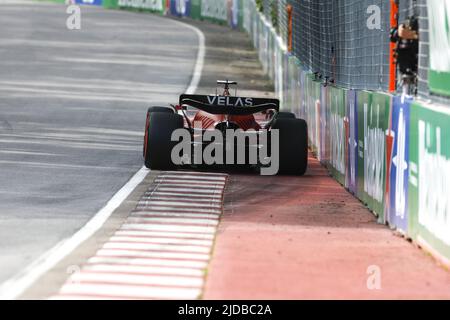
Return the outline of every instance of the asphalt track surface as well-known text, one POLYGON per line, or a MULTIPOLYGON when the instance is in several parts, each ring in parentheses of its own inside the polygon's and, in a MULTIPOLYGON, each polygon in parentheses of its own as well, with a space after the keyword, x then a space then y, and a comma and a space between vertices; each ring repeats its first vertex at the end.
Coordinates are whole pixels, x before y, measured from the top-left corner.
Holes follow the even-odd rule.
POLYGON ((174 21, 156 16, 82 6, 82 30, 71 31, 66 28, 66 6, 47 4, 22 4, 0 4, 0 229, 0 284, 12 276, 62 240, 71 236, 85 224, 142 166, 142 143, 146 109, 150 104, 157 105, 176 101, 177 97, 190 83, 197 56, 198 38, 195 32, 174 21))

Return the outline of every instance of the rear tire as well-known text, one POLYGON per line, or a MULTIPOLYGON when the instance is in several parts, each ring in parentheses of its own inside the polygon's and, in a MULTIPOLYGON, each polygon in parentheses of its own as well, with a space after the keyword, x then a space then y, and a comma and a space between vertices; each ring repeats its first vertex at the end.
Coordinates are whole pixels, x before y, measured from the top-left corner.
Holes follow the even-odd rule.
POLYGON ((143 157, 145 157, 147 145, 147 135, 149 126, 149 122, 150 114, 154 112, 160 112, 164 113, 173 114, 175 113, 173 109, 169 107, 153 106, 151 107, 149 107, 147 111, 145 129, 145 134, 143 146, 143 157))
POLYGON ((164 112, 150 112, 148 116, 148 126, 146 132, 145 145, 144 152, 145 166, 150 169, 155 170, 169 170, 175 167, 171 159, 171 153, 173 148, 178 142, 171 142, 171 137, 174 130, 183 128, 184 122, 182 116, 177 114, 164 112))
POLYGON ((306 173, 308 161, 308 146, 307 125, 306 121, 299 119, 281 118, 276 121, 272 129, 279 129, 279 174, 302 175, 306 173))

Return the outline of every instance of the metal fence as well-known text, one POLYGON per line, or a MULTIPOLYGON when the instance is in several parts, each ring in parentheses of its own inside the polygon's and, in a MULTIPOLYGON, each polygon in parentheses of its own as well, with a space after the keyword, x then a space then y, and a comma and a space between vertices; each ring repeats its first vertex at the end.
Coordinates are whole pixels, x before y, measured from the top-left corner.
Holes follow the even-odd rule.
POLYGON ((337 85, 361 89, 387 89, 388 64, 389 30, 388 14, 382 15, 381 29, 370 30, 367 26, 367 7, 375 3, 384 11, 387 1, 331 0, 322 0, 318 1, 291 1, 294 8, 294 54, 313 72, 317 72, 323 76, 334 80, 337 85))
POLYGON ((429 98, 428 74, 429 66, 429 56, 428 23, 428 15, 427 11, 426 0, 414 1, 411 0, 407 9, 407 11, 401 10, 399 15, 401 20, 412 14, 417 14, 419 18, 419 34, 420 38, 419 45, 419 53, 418 76, 418 95, 424 98, 429 98))
POLYGON ((304 66, 311 71, 334 80, 337 85, 358 89, 386 90, 388 86, 389 74, 389 31, 390 27, 389 16, 390 5, 389 0, 310 0, 294 1, 288 1, 294 7, 293 29, 294 55, 298 57, 304 66), (370 29, 367 24, 369 15, 367 11, 369 7, 374 5, 381 9, 381 15, 380 28, 370 29))
POLYGON ((288 1, 286 0, 279 0, 277 16, 277 20, 279 33, 284 42, 287 43, 288 39, 288 22, 287 9, 288 1))
MULTIPOLYGON (((333 79, 338 86, 349 88, 387 91, 389 87, 389 64, 390 0, 261 0, 262 10, 268 21, 273 23, 281 38, 287 43, 288 35, 288 23, 286 6, 291 5, 293 9, 293 53, 300 61, 305 68, 325 78, 333 79), (368 19, 373 12, 368 9, 379 8, 381 20, 379 28, 372 29, 368 27, 368 19)), ((439 99, 439 97, 430 97, 428 85, 428 71, 429 67, 428 50, 428 25, 426 0, 399 0, 399 22, 414 14, 419 17, 420 35, 420 44, 418 90, 419 95, 428 99, 432 98, 439 99)))

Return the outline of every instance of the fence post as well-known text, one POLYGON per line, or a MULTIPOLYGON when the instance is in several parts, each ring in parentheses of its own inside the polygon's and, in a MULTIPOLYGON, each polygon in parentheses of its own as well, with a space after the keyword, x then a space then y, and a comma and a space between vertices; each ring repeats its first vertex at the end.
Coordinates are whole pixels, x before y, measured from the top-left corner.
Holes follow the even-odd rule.
POLYGON ((293 48, 293 9, 292 5, 287 5, 286 8, 288 19, 288 40, 287 38, 288 46, 288 51, 291 52, 292 52, 293 48))
MULTIPOLYGON (((390 43, 389 62, 389 74, 390 72, 389 81, 389 91, 391 92, 395 92, 396 90, 396 72, 397 74, 396 60, 394 57, 396 48, 396 44, 392 42, 390 43)), ((391 0, 390 25, 391 29, 399 27, 398 26, 398 5, 397 0, 391 0)))

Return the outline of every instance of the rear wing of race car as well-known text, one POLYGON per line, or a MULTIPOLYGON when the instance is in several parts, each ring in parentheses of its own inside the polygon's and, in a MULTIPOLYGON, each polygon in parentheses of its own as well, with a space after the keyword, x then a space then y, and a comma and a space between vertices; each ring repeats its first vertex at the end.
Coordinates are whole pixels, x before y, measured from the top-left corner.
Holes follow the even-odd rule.
POLYGON ((247 97, 218 96, 196 95, 192 95, 182 94, 179 101, 180 106, 188 105, 211 114, 245 115, 249 115, 269 110, 275 110, 278 112, 280 108, 280 103, 278 99, 253 98, 247 97))

